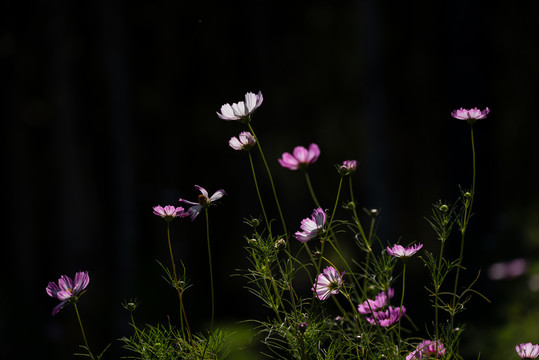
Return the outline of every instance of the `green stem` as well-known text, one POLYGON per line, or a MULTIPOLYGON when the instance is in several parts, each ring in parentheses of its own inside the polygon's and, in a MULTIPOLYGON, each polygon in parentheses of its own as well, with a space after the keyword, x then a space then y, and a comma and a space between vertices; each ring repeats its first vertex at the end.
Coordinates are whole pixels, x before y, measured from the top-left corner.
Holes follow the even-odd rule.
POLYGON ((187 329, 191 347, 193 348, 193 353, 195 354, 195 358, 197 358, 195 349, 189 324, 187 318, 185 309, 183 301, 182 291, 181 291, 179 286, 175 264, 171 242, 170 229, 170 224, 171 223, 167 222, 167 237, 170 256, 173 270, 174 282, 174 287, 177 291, 180 303, 180 322, 182 335, 184 332, 184 322, 187 329))
POLYGON ((211 329, 213 332, 214 316, 214 309, 215 305, 214 296, 214 283, 213 279, 212 260, 210 243, 209 228, 209 220, 208 209, 205 209, 206 224, 207 244, 208 254, 209 266, 210 276, 211 298, 211 329))
MULTIPOLYGON (((331 227, 336 211, 337 207, 340 197, 341 189, 342 187, 343 177, 341 177, 339 183, 337 194, 335 201, 334 207, 329 221, 327 227, 327 228, 331 235, 333 239, 337 240, 332 230, 331 231, 331 227)), ((324 246, 326 241, 325 239, 321 239, 321 248, 319 262, 318 266, 320 269, 323 255, 324 255, 324 246)))
MULTIPOLYGON (((402 285, 402 292, 401 296, 400 307, 399 312, 402 311, 403 302, 404 298, 405 290, 405 286, 406 266, 406 259, 404 259, 403 266, 403 273, 402 278, 403 276, 402 285)), ((401 322, 399 319, 398 335, 399 343, 401 340, 401 322)))
POLYGON ((461 243, 460 252, 458 260, 455 281, 454 286, 452 307, 453 311, 451 315, 452 326, 454 318, 456 302, 458 285, 460 270, 462 262, 464 249, 464 245, 465 235, 467 229, 468 223, 472 214, 472 209, 474 198, 475 193, 476 171, 476 160, 474 140, 473 131, 473 125, 471 125, 470 128, 472 155, 472 187, 470 196, 468 204, 468 199, 465 199, 465 210, 464 215, 462 220, 461 235, 461 243))
POLYGON ((80 326, 83 339, 86 349, 88 352, 90 359, 94 360, 95 358, 91 352, 90 348, 89 347, 85 333, 81 319, 76 302, 77 301, 73 302, 73 303, 76 313, 78 321, 80 326))
POLYGON ((435 339, 439 339, 439 311, 438 306, 439 294, 439 290, 441 286, 440 282, 441 268, 441 263, 442 261, 445 242, 445 239, 442 239, 442 241, 438 262, 437 272, 434 286, 435 296, 435 332, 436 336, 435 339))
POLYGON ((318 201, 313 189, 308 172, 306 171, 304 172, 306 181, 309 189, 310 194, 316 206, 320 208, 321 207, 319 202, 318 201))
POLYGON ((255 133, 250 123, 247 123, 249 129, 255 138, 260 153, 268 175, 276 203, 282 224, 285 235, 288 239, 288 233, 281 208, 279 202, 271 172, 268 165, 263 152, 260 142, 255 133))
POLYGON ((260 203, 264 218, 265 222, 269 232, 269 236, 271 237, 271 225, 268 219, 263 202, 259 188, 257 179, 253 162, 252 157, 252 155, 248 152, 250 164, 254 181, 257 194, 260 203))

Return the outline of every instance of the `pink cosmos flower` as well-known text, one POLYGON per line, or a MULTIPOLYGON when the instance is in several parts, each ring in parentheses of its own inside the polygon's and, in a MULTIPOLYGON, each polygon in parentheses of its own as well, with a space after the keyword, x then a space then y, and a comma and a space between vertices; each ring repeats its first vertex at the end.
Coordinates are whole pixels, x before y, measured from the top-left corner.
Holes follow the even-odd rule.
POLYGON ((245 101, 241 101, 237 103, 234 103, 231 105, 227 103, 221 107, 221 113, 217 112, 218 118, 229 121, 238 120, 242 122, 249 122, 254 111, 261 105, 263 101, 263 97, 261 92, 255 95, 253 92, 249 92, 245 94, 245 101))
POLYGON ((361 314, 370 314, 388 305, 389 301, 394 295, 394 288, 389 287, 387 291, 383 291, 376 295, 375 300, 368 299, 364 302, 358 306, 358 312, 361 314))
POLYGON ((426 340, 418 344, 415 350, 409 354, 406 358, 406 360, 422 359, 433 358, 433 357, 438 358, 445 355, 446 351, 445 347, 441 341, 437 340, 434 341, 426 340))
POLYGON ((457 110, 455 110, 451 112, 451 116, 457 119, 462 120, 466 120, 469 124, 473 124, 476 120, 485 119, 490 111, 488 107, 486 107, 483 111, 479 110, 476 106, 476 108, 470 110, 461 108, 457 110))
POLYGON ((256 144, 256 140, 254 136, 250 132, 246 131, 240 133, 238 137, 232 137, 229 141, 229 146, 235 150, 250 150, 256 144))
POLYGON ((162 217, 164 219, 168 222, 177 217, 185 217, 189 216, 189 214, 185 212, 183 207, 176 207, 169 205, 163 207, 159 205, 154 207, 153 208, 153 213, 158 216, 162 217))
POLYGON ((339 274, 338 272, 334 267, 330 266, 325 268, 321 274, 319 274, 311 290, 315 292, 316 297, 321 300, 326 300, 330 295, 339 293, 339 290, 343 283, 342 277, 345 273, 339 274))
POLYGON ((313 211, 311 218, 306 218, 302 220, 300 228, 303 230, 301 231, 297 231, 295 234, 297 239, 301 242, 306 242, 312 239, 318 235, 323 228, 326 221, 326 215, 322 208, 318 208, 313 211))
POLYGON ((202 208, 208 208, 214 201, 218 200, 223 197, 226 193, 223 189, 217 190, 210 198, 207 191, 202 186, 195 185, 195 188, 202 193, 198 196, 198 202, 193 202, 180 198, 179 201, 193 206, 190 207, 187 212, 189 215, 192 221, 197 217, 200 212, 202 208))
POLYGON ((523 343, 519 345, 516 346, 515 349, 518 354, 521 358, 526 358, 530 359, 537 358, 539 355, 539 345, 534 345, 529 342, 527 343, 523 343))
POLYGON ((424 246, 421 244, 416 244, 410 247, 406 248, 398 244, 395 244, 392 248, 388 247, 386 249, 388 254, 394 256, 394 257, 405 258, 413 256, 416 252, 422 248, 424 246))
POLYGON ((337 166, 338 173, 342 176, 346 176, 352 174, 356 171, 357 167, 357 161, 355 160, 344 160, 341 166, 337 166))
POLYGON ((88 272, 77 272, 75 276, 74 281, 70 278, 64 275, 61 276, 57 284, 53 282, 50 282, 46 288, 47 295, 62 301, 57 306, 53 308, 52 313, 53 316, 57 314, 68 302, 73 302, 78 300, 78 298, 82 293, 89 283, 89 277, 88 272))
POLYGON ((384 327, 388 327, 396 323, 406 313, 406 309, 404 306, 396 308, 389 306, 387 310, 383 311, 375 312, 373 313, 374 317, 366 317, 366 320, 370 323, 374 325, 378 325, 384 327))
POLYGON ((282 154, 282 158, 278 160, 281 165, 282 166, 291 170, 296 170, 307 167, 310 164, 316 162, 320 154, 320 150, 317 144, 312 143, 307 150, 304 146, 299 146, 295 147, 293 151, 293 155, 287 152, 282 154))

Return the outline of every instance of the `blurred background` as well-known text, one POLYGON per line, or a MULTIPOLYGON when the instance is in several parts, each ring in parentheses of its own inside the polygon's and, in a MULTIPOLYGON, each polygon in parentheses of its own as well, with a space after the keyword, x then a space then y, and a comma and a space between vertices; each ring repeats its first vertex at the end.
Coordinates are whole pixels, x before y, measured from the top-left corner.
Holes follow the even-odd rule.
MULTIPOLYGON (((272 170, 290 232, 314 209, 301 174, 280 167, 276 159, 298 145, 319 144, 322 154, 309 173, 321 203, 331 209, 339 180, 333 164, 356 158, 360 166, 353 179, 359 206, 381 210, 378 234, 383 242, 424 243, 426 250, 435 252, 439 245, 425 218, 438 198, 451 202, 471 183, 470 126, 449 116, 455 108, 489 107, 492 113, 474 126, 477 156, 477 197, 465 253, 468 281, 482 271, 476 288, 490 298, 490 304, 476 296, 459 320, 466 323, 463 346, 465 358, 514 358, 514 345, 525 342, 539 343, 538 275, 539 223, 537 120, 536 105, 539 94, 538 2, 484 1, 385 2, 372 0, 271 2, 98 1, 3 1, 0 12, 1 123, 5 209, 3 220, 3 295, 0 301, 0 340, 5 358, 30 359, 69 359, 82 341, 72 306, 51 317, 56 301, 45 294, 47 283, 82 270, 90 271, 90 284, 79 305, 89 341, 95 352, 112 342, 107 359, 123 356, 118 338, 131 335, 129 315, 120 305, 122 300, 136 297, 141 304, 135 315, 139 324, 178 320, 177 297, 163 279, 157 260, 169 265, 165 222, 152 214, 152 205, 178 205, 178 197, 196 200, 195 183, 213 192, 221 187, 228 193, 210 213, 217 300, 216 317, 224 326, 265 316, 259 301, 245 290, 242 278, 230 276, 248 265, 243 248, 249 229, 241 219, 260 215, 246 154, 229 149, 228 140, 246 128, 239 123, 219 120, 216 115, 222 104, 242 101, 245 93, 262 91, 265 100, 252 121, 272 170), (525 274, 509 279, 491 280, 487 274, 490 264, 524 257, 525 274)), ((193 286, 185 295, 194 329, 203 330, 209 320, 209 293, 204 219, 174 221, 172 231, 176 257, 183 259, 193 286)), ((427 297, 423 284, 429 278, 418 258, 408 274, 419 280, 407 289, 408 314, 421 313, 427 297)), ((268 182, 262 179, 267 204, 276 219, 268 182)), ((421 337, 429 326, 428 317, 416 319, 421 337)), ((253 152, 261 178, 264 173, 259 156, 253 152)), ((457 242, 448 251, 458 254, 457 242)))

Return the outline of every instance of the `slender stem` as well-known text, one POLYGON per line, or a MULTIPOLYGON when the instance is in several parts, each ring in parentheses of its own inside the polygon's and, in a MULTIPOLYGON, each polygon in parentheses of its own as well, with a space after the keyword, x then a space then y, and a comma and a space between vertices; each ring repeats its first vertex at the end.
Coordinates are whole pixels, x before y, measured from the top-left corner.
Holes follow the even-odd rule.
POLYGON ((363 239, 366 241, 367 239, 364 232, 363 228, 359 220, 359 218, 356 210, 356 206, 354 198, 353 186, 352 182, 352 178, 353 177, 349 176, 349 186, 351 201, 353 205, 352 206, 352 210, 354 215, 354 219, 363 239))
POLYGON ((249 129, 255 138, 260 153, 268 175, 276 203, 280 217, 286 237, 288 238, 288 233, 281 208, 279 202, 275 187, 271 173, 263 152, 260 142, 255 133, 250 123, 247 123, 249 129))
POLYGON ((184 322, 187 329, 191 347, 193 348, 193 352, 196 358, 197 358, 195 349, 189 324, 187 318, 185 309, 183 301, 182 291, 180 290, 178 282, 177 275, 173 253, 171 243, 170 228, 170 224, 171 223, 167 222, 167 237, 170 256, 173 270, 173 274, 175 283, 174 286, 177 291, 180 303, 180 322, 182 335, 184 332, 184 322))
POLYGON ((471 193, 469 199, 465 199, 465 210, 464 215, 462 220, 461 233, 461 243, 460 252, 458 260, 453 294, 453 300, 452 304, 453 312, 451 315, 451 319, 452 323, 454 318, 456 302, 458 285, 460 270, 462 262, 464 249, 464 245, 465 235, 467 229, 468 223, 472 214, 472 209, 474 198, 475 193, 476 171, 476 160, 474 140, 473 131, 473 125, 471 125, 470 128, 471 143, 472 153, 472 186, 471 193))
POLYGON ((271 225, 268 219, 263 202, 258 184, 258 183, 253 162, 252 157, 252 156, 249 151, 248 153, 249 159, 253 177, 257 194, 261 207, 266 225, 269 232, 269 236, 271 237, 271 225))
POLYGON ((440 248, 440 252, 438 262, 437 272, 434 286, 435 296, 435 332, 436 336, 435 339, 439 340, 439 311, 438 307, 439 293, 440 286, 441 264, 442 261, 445 242, 446 239, 442 239, 442 243, 440 248))
POLYGON ((95 358, 91 352, 90 348, 89 347, 85 333, 81 319, 76 302, 77 301, 73 302, 73 303, 76 313, 78 321, 80 326, 83 339, 86 349, 87 350, 90 357, 90 359, 94 360, 95 358))
POLYGON ((209 210, 205 209, 206 224, 207 244, 208 253, 209 267, 210 275, 211 297, 211 328, 213 331, 214 317, 214 309, 215 305, 214 296, 214 284, 213 279, 212 260, 210 243, 209 228, 209 218, 208 211, 209 210))
POLYGON ((309 189, 310 194, 314 202, 317 207, 321 207, 319 201, 318 201, 312 186, 309 175, 307 171, 304 172, 306 181, 309 189))
MULTIPOLYGON (((341 175, 340 179, 336 198, 332 213, 329 221, 327 227, 331 233, 332 237, 336 240, 336 238, 334 235, 332 229, 331 231, 331 227, 336 211, 340 196, 342 186, 343 178, 341 175)), ((321 239, 321 247, 319 263, 319 268, 321 267, 321 263, 324 252, 325 239, 321 239)))
MULTIPOLYGON (((406 259, 404 259, 403 264, 403 273, 402 278, 403 276, 402 283, 402 291, 400 305, 399 312, 403 311, 402 310, 403 303, 405 291, 405 286, 406 266, 406 259)), ((401 321, 399 321, 398 331, 398 335, 399 343, 401 340, 401 335, 400 337, 401 329, 401 321)))

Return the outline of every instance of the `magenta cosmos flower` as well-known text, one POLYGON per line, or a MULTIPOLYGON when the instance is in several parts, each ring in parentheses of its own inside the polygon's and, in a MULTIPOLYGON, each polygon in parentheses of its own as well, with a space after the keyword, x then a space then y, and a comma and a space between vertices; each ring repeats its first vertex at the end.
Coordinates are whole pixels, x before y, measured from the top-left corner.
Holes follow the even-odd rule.
POLYGON ((255 95, 254 93, 250 92, 245 94, 245 101, 241 101, 237 103, 234 103, 231 105, 227 103, 221 107, 221 113, 217 112, 218 118, 229 121, 237 120, 248 123, 251 119, 251 117, 255 110, 261 105, 263 101, 263 97, 261 92, 255 95))
POLYGON ((392 248, 388 247, 386 249, 388 254, 399 258, 407 258, 412 256, 424 246, 421 244, 416 244, 410 247, 406 248, 398 244, 395 244, 392 248))
POLYGON ((341 275, 334 267, 330 266, 325 268, 321 274, 319 274, 311 290, 315 292, 316 297, 321 300, 326 300, 330 295, 334 294, 338 294, 343 282, 342 276, 344 275, 344 271, 341 275))
POLYGON ((462 120, 466 120, 469 124, 473 124, 476 120, 485 119, 490 111, 488 107, 486 107, 483 111, 479 110, 477 107, 473 109, 467 109, 461 108, 457 110, 455 110, 451 112, 451 116, 457 119, 462 120))
POLYGON ((539 355, 539 345, 534 345, 529 342, 527 343, 523 343, 519 345, 516 346, 515 349, 519 356, 524 359, 524 358, 529 359, 537 358, 539 355))
POLYGON ((197 217, 200 212, 202 208, 208 208, 214 201, 218 200, 223 197, 226 193, 223 189, 217 190, 210 198, 207 191, 201 186, 195 185, 195 188, 202 193, 198 196, 198 202, 193 202, 180 198, 179 201, 187 204, 194 205, 189 208, 187 212, 189 215, 192 221, 197 217))
POLYGON ((299 146, 295 147, 292 154, 286 152, 282 154, 282 158, 278 160, 281 165, 282 166, 291 170, 297 170, 301 168, 306 168, 310 164, 316 162, 320 154, 320 150, 317 144, 312 143, 307 150, 304 146, 299 146))
POLYGON ((254 136, 250 132, 246 131, 240 133, 238 137, 232 137, 229 141, 229 146, 235 150, 249 150, 256 145, 256 140, 254 136))
POLYGON ((396 323, 406 312, 405 306, 394 308, 390 305, 387 310, 384 311, 374 312, 372 317, 370 316, 365 318, 371 324, 384 327, 388 327, 396 323))
POLYGON ((361 314, 370 314, 377 311, 382 308, 388 305, 389 301, 394 295, 394 288, 389 287, 387 291, 383 291, 376 295, 375 300, 368 299, 364 302, 358 306, 358 312, 361 314))
POLYGON ((337 165, 337 169, 339 173, 341 176, 345 176, 353 174, 356 171, 357 167, 357 161, 355 160, 345 160, 341 165, 337 165))
POLYGON ((88 272, 76 272, 74 280, 64 275, 61 276, 57 284, 53 282, 50 282, 46 288, 47 295, 62 301, 57 306, 53 308, 52 313, 53 316, 57 314, 68 302, 76 302, 89 283, 89 277, 88 272))
POLYGON ((438 358, 445 355, 446 351, 445 347, 441 341, 437 340, 435 341, 425 340, 418 344, 415 350, 409 354, 406 358, 406 360, 425 359, 430 358, 438 358))
POLYGON ((168 222, 172 220, 177 217, 185 217, 189 216, 189 214, 185 212, 183 207, 176 207, 169 205, 163 207, 159 205, 154 207, 153 208, 153 214, 154 214, 161 217, 167 221, 168 222))
POLYGON ((301 242, 307 242, 315 237, 321 232, 326 221, 326 215, 322 208, 318 208, 313 211, 311 218, 306 218, 302 220, 300 227, 302 231, 297 231, 295 234, 296 238, 301 242))

